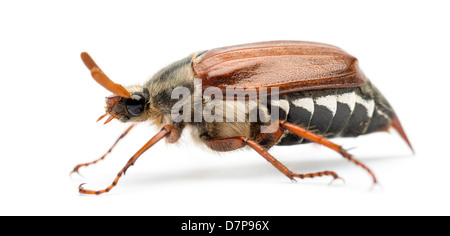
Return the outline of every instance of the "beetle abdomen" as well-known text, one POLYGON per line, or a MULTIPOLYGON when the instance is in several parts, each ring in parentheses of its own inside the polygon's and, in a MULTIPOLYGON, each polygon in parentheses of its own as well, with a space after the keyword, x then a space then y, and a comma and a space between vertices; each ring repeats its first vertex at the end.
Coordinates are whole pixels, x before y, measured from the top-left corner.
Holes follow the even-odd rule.
MULTIPOLYGON (((363 87, 331 89, 302 92, 287 94, 280 97, 280 100, 286 100, 289 108, 284 107, 286 117, 279 117, 289 122, 295 124, 328 138, 339 137, 353 137, 389 128, 392 118, 394 114, 390 106, 379 91, 368 81, 363 87)), ((291 145, 309 142, 289 132, 286 132, 277 145, 291 145)))

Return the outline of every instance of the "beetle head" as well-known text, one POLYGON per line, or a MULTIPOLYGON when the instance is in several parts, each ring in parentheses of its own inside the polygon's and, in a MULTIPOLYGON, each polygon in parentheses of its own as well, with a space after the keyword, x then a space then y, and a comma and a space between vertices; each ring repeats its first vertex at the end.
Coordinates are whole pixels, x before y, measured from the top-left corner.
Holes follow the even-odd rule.
POLYGON ((148 120, 149 96, 148 90, 145 88, 140 91, 131 92, 131 98, 122 97, 114 94, 105 98, 106 104, 105 108, 106 112, 105 115, 101 116, 98 120, 100 120, 107 115, 111 116, 104 122, 107 123, 114 118, 116 118, 122 122, 138 122, 148 120))
POLYGON ((91 72, 92 77, 101 85, 114 94, 106 98, 106 113, 100 117, 97 121, 99 121, 107 115, 111 116, 106 120, 105 124, 115 118, 116 118, 123 122, 137 122, 147 120, 148 118, 147 112, 149 107, 149 92, 145 87, 139 86, 134 86, 126 88, 119 84, 115 83, 108 78, 87 53, 83 52, 81 55, 82 60, 86 66, 91 72))

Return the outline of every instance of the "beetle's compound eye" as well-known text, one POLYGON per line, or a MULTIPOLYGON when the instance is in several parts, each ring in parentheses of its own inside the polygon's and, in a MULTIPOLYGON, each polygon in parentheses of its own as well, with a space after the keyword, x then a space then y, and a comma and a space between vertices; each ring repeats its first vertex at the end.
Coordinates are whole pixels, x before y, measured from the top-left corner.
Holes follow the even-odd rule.
POLYGON ((128 113, 133 116, 137 116, 141 115, 144 110, 145 102, 145 98, 142 96, 138 94, 133 94, 130 98, 126 100, 126 105, 128 113))

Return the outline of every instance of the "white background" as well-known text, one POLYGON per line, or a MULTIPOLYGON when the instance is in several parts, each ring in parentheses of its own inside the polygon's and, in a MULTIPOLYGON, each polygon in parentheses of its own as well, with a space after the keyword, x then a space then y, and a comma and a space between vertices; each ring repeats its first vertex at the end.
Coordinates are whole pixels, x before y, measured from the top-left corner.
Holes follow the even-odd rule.
POLYGON ((216 1, 90 1, 1 1, 0 6, 0 78, 1 82, 0 149, 0 215, 448 215, 450 211, 450 157, 448 149, 449 115, 448 103, 450 38, 448 34, 450 17, 445 1, 270 1, 229 1, 216 1), (345 184, 338 182, 328 185, 330 178, 292 182, 256 153, 248 150, 218 155, 193 145, 188 134, 178 146, 159 143, 144 154, 111 192, 100 196, 79 195, 77 187, 83 182, 88 189, 101 189, 110 184, 131 155, 158 131, 146 124, 141 124, 128 135, 105 161, 80 170, 83 177, 76 175, 69 177, 69 173, 76 164, 94 160, 103 154, 127 126, 116 121, 103 125, 94 121, 104 112, 104 99, 109 93, 93 81, 78 55, 83 51, 89 52, 105 72, 117 83, 126 84, 142 83, 160 68, 193 52, 217 47, 268 40, 304 40, 335 44, 359 58, 361 68, 393 105, 416 151, 415 157, 396 133, 381 133, 353 139, 335 139, 346 148, 357 147, 350 152, 372 168, 381 183, 373 188, 370 177, 366 172, 333 152, 317 145, 306 145, 272 148, 271 153, 292 170, 301 173, 333 169, 345 179, 345 184))

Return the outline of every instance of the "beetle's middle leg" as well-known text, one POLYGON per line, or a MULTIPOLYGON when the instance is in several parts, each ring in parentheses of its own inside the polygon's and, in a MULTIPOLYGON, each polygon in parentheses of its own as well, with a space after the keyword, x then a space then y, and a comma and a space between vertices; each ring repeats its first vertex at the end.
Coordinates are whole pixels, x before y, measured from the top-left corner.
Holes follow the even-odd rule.
POLYGON ((216 139, 205 139, 205 144, 214 150, 219 151, 228 151, 237 149, 243 147, 247 145, 253 149, 257 152, 291 180, 296 180, 293 178, 298 178, 302 179, 307 178, 311 178, 325 176, 331 176, 335 179, 341 179, 335 172, 331 171, 323 171, 314 173, 302 174, 295 173, 291 171, 274 157, 263 147, 254 140, 244 137, 232 137, 234 138, 216 139))
POLYGON ((311 132, 299 126, 295 125, 294 124, 282 121, 280 124, 281 127, 288 130, 293 133, 299 136, 309 140, 316 143, 323 145, 337 152, 343 156, 345 158, 351 162, 361 167, 367 171, 371 176, 375 185, 377 182, 377 180, 374 173, 365 165, 351 156, 347 151, 340 146, 332 142, 325 138, 311 132))
POLYGON ((289 178, 294 181, 294 177, 302 179, 307 178, 311 178, 325 176, 331 176, 335 179, 341 179, 335 172, 331 171, 324 171, 313 173, 305 174, 301 174, 295 173, 289 170, 289 169, 276 159, 270 154, 261 146, 256 142, 253 140, 247 138, 241 137, 239 138, 247 145, 256 151, 279 170, 289 178))

